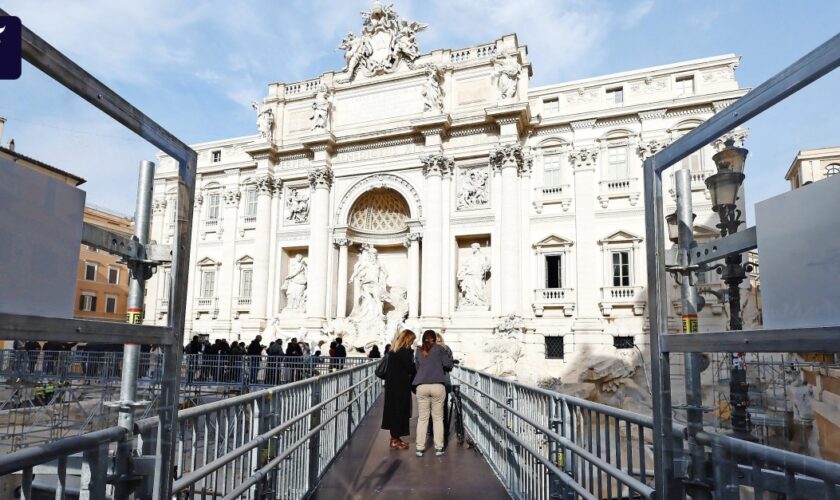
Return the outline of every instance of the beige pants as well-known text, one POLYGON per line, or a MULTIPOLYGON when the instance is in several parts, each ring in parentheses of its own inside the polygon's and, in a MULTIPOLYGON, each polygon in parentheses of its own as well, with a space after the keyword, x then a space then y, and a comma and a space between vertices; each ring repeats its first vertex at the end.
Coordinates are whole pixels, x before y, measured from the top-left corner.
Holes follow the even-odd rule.
POLYGON ((427 437, 429 418, 431 413, 433 428, 433 439, 435 448, 440 449, 444 448, 443 406, 446 394, 445 387, 443 384, 422 384, 417 387, 416 393, 418 405, 418 421, 416 437, 416 449, 420 451, 424 450, 427 437))

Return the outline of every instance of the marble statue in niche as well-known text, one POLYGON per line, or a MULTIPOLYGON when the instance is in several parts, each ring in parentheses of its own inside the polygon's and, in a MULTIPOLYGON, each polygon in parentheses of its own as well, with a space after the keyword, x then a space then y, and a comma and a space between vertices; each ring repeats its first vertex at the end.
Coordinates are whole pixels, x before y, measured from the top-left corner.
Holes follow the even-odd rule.
POLYGON ((460 293, 461 301, 460 305, 468 307, 487 307, 486 289, 486 285, 491 266, 489 259, 483 254, 479 243, 471 243, 472 254, 461 264, 457 274, 457 280, 460 293))
POLYGON ((304 223, 308 221, 309 211, 309 201, 308 191, 305 189, 290 189, 286 204, 287 204, 287 215, 286 220, 295 223, 304 223))
POLYGON ((308 265, 302 254, 297 254, 291 262, 289 266, 289 272, 280 288, 285 292, 287 300, 285 310, 302 312, 305 311, 306 301, 306 295, 308 280, 307 275, 308 265))
POLYGON ((349 281, 358 291, 350 317, 362 324, 374 321, 379 322, 383 321, 384 304, 390 301, 386 283, 388 276, 387 271, 378 260, 378 251, 370 245, 364 245, 358 261, 355 265, 349 281))
POLYGON ((423 113, 438 113, 443 111, 443 97, 441 85, 441 74, 439 69, 432 65, 426 67, 426 80, 422 92, 424 102, 423 113))
POLYGON ((515 54, 510 54, 506 56, 498 56, 494 62, 493 71, 493 75, 496 79, 499 92, 500 99, 511 99, 516 97, 519 78, 523 66, 518 62, 515 54))
POLYGON ((261 138, 271 141, 272 133, 274 125, 274 117, 272 109, 266 106, 259 106, 256 101, 252 101, 251 106, 253 110, 257 113, 257 127, 261 138))
POLYGON ((312 113, 310 119, 312 122, 311 130, 316 131, 322 131, 327 132, 330 128, 330 122, 332 107, 332 95, 325 85, 319 85, 315 98, 312 104, 312 113))
POLYGON ((461 176, 461 183, 458 195, 457 207, 459 210, 480 207, 487 205, 489 201, 489 196, 488 181, 489 177, 488 172, 484 169, 475 168, 462 171, 461 176))

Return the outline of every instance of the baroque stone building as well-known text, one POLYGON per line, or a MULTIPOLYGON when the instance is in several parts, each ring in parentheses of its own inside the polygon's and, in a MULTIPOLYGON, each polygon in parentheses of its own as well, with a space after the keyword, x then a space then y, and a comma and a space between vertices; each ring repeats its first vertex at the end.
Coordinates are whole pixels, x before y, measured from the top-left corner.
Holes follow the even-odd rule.
MULTIPOLYGON (((647 345, 645 252, 641 161, 746 93, 734 79, 739 57, 724 55, 533 88, 527 47, 513 34, 480 46, 420 53, 415 35, 427 25, 400 18, 392 8, 376 4, 365 16, 361 32, 344 37, 345 69, 300 82, 271 84, 256 110, 257 134, 197 144, 198 170, 187 325, 192 334, 248 339, 261 332, 264 337, 303 337, 315 343, 342 334, 353 347, 387 343, 400 325, 440 329, 465 363, 500 373, 534 377, 557 376, 597 350, 647 345)), ((176 169, 174 160, 161 155, 155 182, 153 239, 170 242, 173 231, 176 169)), ((703 180, 714 171, 711 146, 687 158, 680 168, 691 169, 698 238, 713 237, 715 221, 703 180)), ((165 321, 169 273, 161 269, 148 290, 146 321, 165 321)), ((702 328, 724 328, 723 306, 714 303, 702 313, 702 328)), ((708 275, 703 285, 719 289, 719 281, 708 275)), ((680 303, 674 302, 674 328, 680 303)))

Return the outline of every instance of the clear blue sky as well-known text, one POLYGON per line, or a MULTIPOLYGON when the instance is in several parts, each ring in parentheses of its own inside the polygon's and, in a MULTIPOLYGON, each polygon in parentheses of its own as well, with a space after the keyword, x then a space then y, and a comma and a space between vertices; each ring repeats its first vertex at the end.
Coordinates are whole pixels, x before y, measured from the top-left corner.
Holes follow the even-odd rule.
MULTIPOLYGON (((186 142, 191 143, 251 134, 256 129, 249 101, 263 97, 268 82, 304 80, 344 65, 340 51, 335 50, 345 32, 360 30, 360 11, 369 8, 368 0, 236 1, 136 0, 132 1, 6 0, 2 7, 80 64, 186 142)), ((498 0, 394 0, 399 14, 429 24, 429 29, 418 36, 422 51, 462 47, 491 41, 513 31, 528 46, 534 69, 533 86, 733 52, 743 57, 735 76, 743 87, 754 87, 838 32, 840 3, 835 0, 794 2, 764 1, 628 0, 624 1, 498 0)), ((8 119, 2 145, 14 137, 18 151, 85 177, 89 202, 132 214, 138 161, 154 158, 154 149, 26 64, 20 81, 0 82, 0 115, 8 119)), ((747 192, 748 205, 788 189, 783 175, 799 149, 840 145, 840 114, 837 109, 840 72, 835 72, 747 125, 750 129, 747 192)))

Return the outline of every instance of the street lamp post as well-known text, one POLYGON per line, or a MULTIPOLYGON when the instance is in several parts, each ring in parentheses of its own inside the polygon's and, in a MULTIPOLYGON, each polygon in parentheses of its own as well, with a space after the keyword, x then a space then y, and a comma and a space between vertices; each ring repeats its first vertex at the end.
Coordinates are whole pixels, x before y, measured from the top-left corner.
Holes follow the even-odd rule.
MULTIPOLYGON (((713 156, 718 172, 706 179, 705 183, 711 194, 712 208, 719 216, 720 222, 717 227, 723 237, 737 232, 740 225, 744 223, 741 219, 742 214, 736 203, 738 199, 738 192, 745 178, 743 173, 745 161, 748 151, 743 148, 734 147, 731 142, 727 142, 724 149, 713 156)), ((743 351, 730 355, 730 390, 731 424, 734 436, 744 439, 751 439, 749 418, 747 410, 749 402, 745 360, 743 351)), ((743 264, 741 254, 734 254, 726 257, 723 265, 717 266, 717 270, 727 287, 727 294, 729 306, 729 330, 742 330, 743 326, 740 295, 740 285, 746 278, 747 272, 753 270, 750 263, 743 264)))

